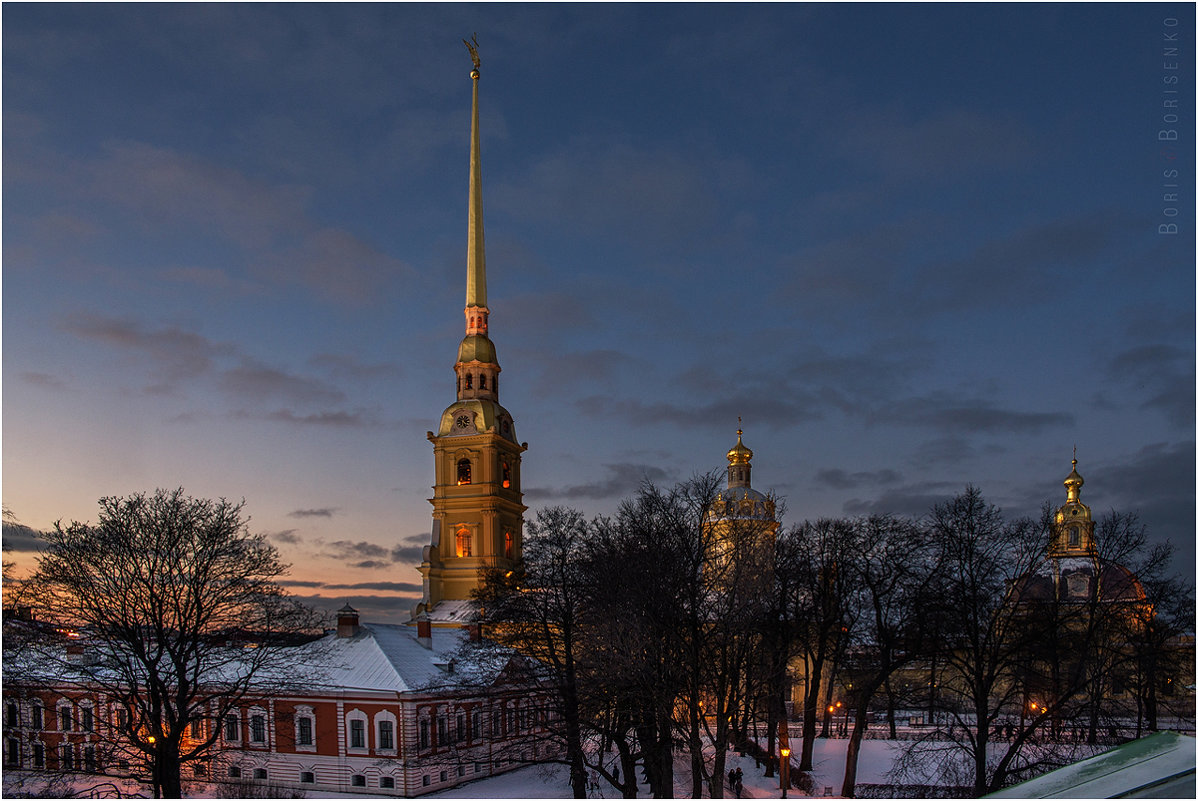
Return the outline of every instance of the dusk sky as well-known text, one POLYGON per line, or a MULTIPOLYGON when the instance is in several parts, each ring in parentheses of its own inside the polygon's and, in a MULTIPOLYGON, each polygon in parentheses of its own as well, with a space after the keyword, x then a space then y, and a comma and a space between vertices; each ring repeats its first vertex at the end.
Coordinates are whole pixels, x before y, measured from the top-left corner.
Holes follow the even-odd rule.
MULTIPOLYGON (((1194 5, 1000 5, 3 5, 3 505, 27 526, 96 519, 99 497, 183 486, 193 496, 245 499, 251 531, 267 533, 293 567, 289 589, 333 609, 348 600, 370 619, 402 621, 419 593, 420 547, 429 541, 433 464, 428 432, 455 397, 454 358, 463 332, 471 60, 461 40, 477 32, 490 329, 504 373, 501 401, 516 419, 528 516, 551 503, 607 514, 646 477, 663 485, 723 466, 741 416, 757 487, 785 499, 786 522, 881 511, 918 515, 972 483, 1011 517, 1062 503, 1074 445, 1093 512, 1137 511, 1154 536, 1178 545, 1177 571, 1193 575, 1195 523, 1194 5)), ((5 542, 21 573, 34 565, 27 540, 5 542)))

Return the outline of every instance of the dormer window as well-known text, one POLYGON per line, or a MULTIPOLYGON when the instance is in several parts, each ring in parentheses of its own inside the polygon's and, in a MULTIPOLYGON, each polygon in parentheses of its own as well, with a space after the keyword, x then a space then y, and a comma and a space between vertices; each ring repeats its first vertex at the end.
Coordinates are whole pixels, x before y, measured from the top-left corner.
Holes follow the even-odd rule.
POLYGON ((457 466, 457 485, 466 485, 471 483, 471 464, 469 458, 463 458, 458 461, 457 466))

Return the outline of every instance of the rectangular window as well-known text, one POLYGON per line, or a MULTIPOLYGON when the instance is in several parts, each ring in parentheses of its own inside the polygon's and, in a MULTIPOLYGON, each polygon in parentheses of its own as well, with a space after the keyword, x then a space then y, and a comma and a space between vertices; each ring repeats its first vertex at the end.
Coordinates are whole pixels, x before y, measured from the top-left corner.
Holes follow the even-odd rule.
POLYGON ((84 757, 84 768, 86 772, 93 773, 97 772, 97 765, 95 747, 90 745, 84 747, 83 755, 84 757))
POLYGON ((199 777, 203 777, 207 775, 207 765, 203 763, 198 763, 193 766, 193 772, 195 776, 199 777))
POLYGON ((250 718, 250 739, 252 743, 262 744, 266 742, 266 719, 264 715, 256 714, 250 718))
POLYGON ((42 729, 44 726, 43 713, 43 708, 40 704, 34 703, 31 708, 31 727, 38 730, 42 729))
POLYGON ((198 718, 197 718, 192 721, 190 727, 190 737, 193 739, 203 739, 203 720, 198 718))
POLYGON ((129 713, 127 709, 122 708, 117 711, 117 724, 118 730, 123 733, 129 730, 129 713))
POLYGON ((81 730, 87 732, 94 732, 94 712, 92 707, 82 707, 80 711, 80 721, 81 730))
POLYGON ((33 764, 35 768, 45 768, 45 756, 44 745, 39 741, 35 741, 32 746, 32 752, 33 764))
POLYGON ((305 746, 313 745, 313 720, 309 717, 302 717, 298 719, 298 744, 305 746))
POLYGON ((472 738, 477 741, 481 739, 482 723, 482 713, 476 710, 472 714, 472 738))
POLYGON ((441 770, 439 776, 439 782, 443 782, 447 781, 447 771, 441 770))
POLYGON ((21 763, 21 745, 19 739, 11 738, 6 740, 7 745, 6 764, 11 767, 19 767, 21 763))
POLYGON ((467 739, 467 726, 465 713, 458 713, 456 720, 456 740, 459 742, 463 741, 467 739))
POLYGON ((446 716, 440 715, 437 719, 437 746, 442 747, 449 744, 448 733, 448 721, 446 716))
POLYGON ((384 720, 379 722, 379 740, 378 747, 381 749, 394 749, 394 723, 390 721, 384 720))
POLYGON ((424 719, 419 721, 419 749, 426 749, 430 747, 430 725, 428 720, 424 719))
POLYGON ((422 786, 429 786, 431 778, 428 774, 422 775, 422 786))
POLYGON ((240 778, 241 774, 241 770, 239 766, 230 766, 228 769, 228 776, 231 778, 240 778))
POLYGON ((74 769, 73 751, 71 745, 64 745, 60 747, 60 762, 62 770, 70 771, 74 769))
POLYGON ((6 705, 6 713, 5 722, 8 727, 18 727, 20 723, 19 704, 15 701, 9 701, 6 705))
POLYGON ((68 732, 72 730, 72 722, 71 709, 67 706, 62 706, 59 711, 60 727, 61 731, 68 732))
POLYGON ((305 771, 300 773, 300 783, 315 783, 314 774, 313 772, 305 771))
POLYGON ((365 721, 356 719, 350 721, 350 747, 360 749, 366 748, 365 728, 365 721))
POLYGON ((389 776, 385 776, 380 778, 380 787, 382 788, 393 789, 395 786, 395 779, 389 776))
POLYGON ((231 741, 236 741, 240 740, 240 734, 239 717, 235 714, 229 714, 225 720, 225 739, 231 741))
POLYGON ((357 787, 366 787, 366 777, 361 774, 354 774, 351 778, 351 785, 357 787))
POLYGON ((256 780, 266 780, 268 776, 266 769, 262 768, 255 768, 253 772, 253 778, 256 780))

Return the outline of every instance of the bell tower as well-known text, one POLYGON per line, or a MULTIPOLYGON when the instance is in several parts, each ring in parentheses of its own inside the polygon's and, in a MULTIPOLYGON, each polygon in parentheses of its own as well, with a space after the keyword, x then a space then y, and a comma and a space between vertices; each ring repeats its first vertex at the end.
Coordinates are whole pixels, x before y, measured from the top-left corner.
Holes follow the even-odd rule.
POLYGON ((482 204, 478 101, 480 72, 476 41, 465 42, 474 60, 470 160, 465 331, 455 360, 456 400, 442 412, 437 433, 427 432, 433 446, 435 473, 431 543, 424 548, 420 567, 424 593, 412 616, 426 615, 433 625, 465 625, 471 592, 481 586, 483 571, 489 568, 513 569, 520 561, 524 507, 520 481, 520 460, 528 445, 517 443, 512 417, 499 403, 499 362, 489 334, 482 204))
POLYGON ((1067 493, 1066 503, 1056 510, 1049 555, 1052 557, 1095 556, 1094 525, 1090 508, 1080 501, 1080 490, 1084 483, 1082 476, 1077 472, 1077 463, 1075 451, 1071 472, 1063 482, 1067 493))

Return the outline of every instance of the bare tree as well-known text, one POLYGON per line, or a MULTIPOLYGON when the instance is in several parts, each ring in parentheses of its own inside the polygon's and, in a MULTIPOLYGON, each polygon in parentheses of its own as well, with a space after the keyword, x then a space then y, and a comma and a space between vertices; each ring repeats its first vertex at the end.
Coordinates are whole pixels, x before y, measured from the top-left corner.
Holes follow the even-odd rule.
POLYGON ((225 716, 245 698, 260 698, 295 687, 298 675, 311 675, 318 656, 313 649, 292 647, 307 634, 320 634, 319 618, 286 595, 277 582, 288 570, 264 536, 248 534, 241 504, 188 497, 180 490, 101 498, 98 523, 59 523, 46 535, 47 547, 29 584, 41 612, 60 625, 74 628, 88 652, 85 659, 49 639, 36 648, 35 661, 46 682, 101 693, 119 712, 114 722, 105 715, 100 733, 148 767, 156 796, 180 797, 182 765, 206 757, 217 742, 225 716))
POLYGON ((858 599, 862 606, 857 636, 864 657, 859 661, 855 697, 855 720, 847 751, 842 796, 854 797, 860 746, 867 727, 870 701, 894 673, 927 652, 931 633, 928 627, 933 587, 938 576, 938 564, 930 544, 920 528, 908 521, 888 516, 873 516, 854 521, 855 538, 860 555, 849 563, 850 581, 859 588, 858 599))

